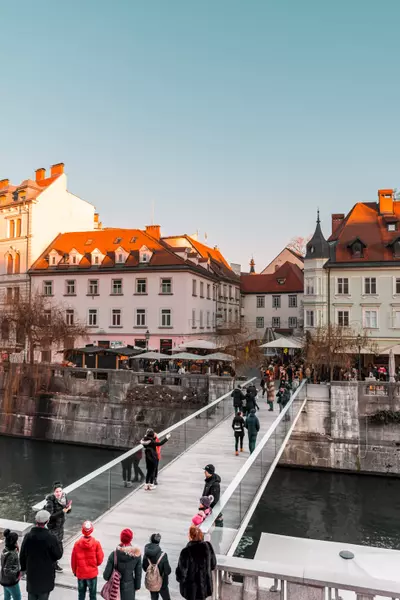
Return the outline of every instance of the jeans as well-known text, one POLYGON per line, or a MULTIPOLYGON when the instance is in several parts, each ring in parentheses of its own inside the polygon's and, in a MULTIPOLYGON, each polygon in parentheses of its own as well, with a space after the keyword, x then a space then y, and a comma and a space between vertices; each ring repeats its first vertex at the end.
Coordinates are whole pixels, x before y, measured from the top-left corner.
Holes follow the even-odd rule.
POLYGON ((249 435, 249 447, 250 455, 254 450, 256 445, 257 435, 249 435))
POLYGON ((4 600, 21 600, 21 593, 19 583, 18 583, 13 586, 5 587, 4 588, 4 600))
POLYGON ((171 599, 168 587, 162 589, 158 592, 150 592, 150 596, 151 600, 158 600, 160 595, 162 600, 171 600, 171 599))
POLYGON ((89 600, 96 600, 97 584, 97 577, 90 579, 78 579, 78 600, 85 600, 86 594, 86 590, 89 589, 89 600))
POLYGON ((49 598, 50 592, 45 592, 47 593, 36 594, 32 593, 28 593, 28 600, 48 600, 49 598))
POLYGON ((235 450, 237 453, 239 446, 239 439, 240 441, 240 448, 243 449, 243 445, 244 433, 237 433, 235 431, 235 450))

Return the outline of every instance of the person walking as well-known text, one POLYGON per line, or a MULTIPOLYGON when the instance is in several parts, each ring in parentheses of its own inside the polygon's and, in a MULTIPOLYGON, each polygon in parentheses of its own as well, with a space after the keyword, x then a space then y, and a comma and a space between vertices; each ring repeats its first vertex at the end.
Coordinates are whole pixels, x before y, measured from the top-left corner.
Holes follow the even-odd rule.
POLYGON ((255 448, 256 444, 257 436, 260 429, 260 425, 258 417, 256 416, 256 412, 254 408, 250 412, 250 413, 246 419, 245 426, 248 431, 249 451, 251 455, 255 448))
MULTIPOLYGON (((291 396, 291 392, 289 384, 287 384, 283 387, 280 387, 279 392, 278 390, 277 396, 278 400, 277 401, 280 406, 280 413, 288 403, 290 400, 291 396)), ((288 412, 285 415, 283 420, 287 421, 290 420, 290 416, 288 412)))
POLYGON ((245 405, 244 412, 247 416, 248 415, 252 409, 259 409, 259 407, 256 401, 256 396, 254 396, 254 392, 248 388, 245 399, 245 405))
POLYGON ((269 375, 268 379, 267 380, 267 402, 269 407, 269 411, 273 411, 274 407, 273 403, 275 399, 275 384, 272 375, 269 375))
POLYGON ((82 537, 78 540, 74 544, 71 556, 71 568, 74 575, 78 580, 78 600, 85 600, 86 596, 87 589, 89 593, 89 600, 96 600, 98 568, 102 563, 104 558, 104 553, 100 542, 91 536, 94 530, 93 524, 89 521, 85 521, 82 526, 82 537))
POLYGON ((132 487, 132 472, 133 458, 134 457, 130 456, 121 461, 122 469, 122 474, 124 487, 132 487))
POLYGON ((144 450, 140 449, 133 455, 133 459, 134 477, 133 482, 142 482, 145 478, 145 476, 143 472, 140 467, 140 463, 143 457, 143 451, 144 450))
POLYGON ((213 549, 210 543, 204 541, 204 536, 201 530, 197 527, 191 526, 189 530, 189 541, 186 547, 181 550, 176 571, 176 579, 179 584, 181 596, 186 600, 205 600, 213 595, 213 587, 212 572, 216 567, 216 557, 213 549))
POLYGON ((121 531, 120 538, 120 543, 117 547, 109 556, 103 575, 104 579, 107 581, 111 578, 114 568, 121 574, 120 582, 120 600, 134 600, 136 591, 140 590, 141 586, 142 568, 141 552, 137 546, 132 546, 132 542, 134 535, 131 529, 127 528, 121 531))
POLYGON ((245 396, 242 390, 240 385, 236 385, 238 386, 233 390, 231 396, 233 400, 233 405, 235 412, 240 411, 243 409, 243 402, 245 398, 245 396))
MULTIPOLYGON (((46 498, 46 503, 45 508, 50 514, 50 519, 48 525, 48 529, 52 535, 54 535, 63 549, 64 527, 66 516, 71 510, 72 501, 69 501, 63 489, 61 482, 55 482, 53 486, 53 494, 48 495, 46 498)), ((57 572, 62 572, 63 570, 57 562, 55 568, 57 572)))
POLYGON ((264 375, 263 375, 260 382, 260 386, 262 391, 262 397, 266 396, 265 395, 266 389, 266 383, 264 375))
POLYGON ((161 585, 158 591, 149 590, 151 600, 158 600, 160 596, 162 600, 171 600, 169 589, 169 576, 171 573, 171 568, 169 562, 167 553, 163 552, 160 547, 161 535, 158 533, 153 533, 150 538, 150 543, 146 544, 144 550, 143 563, 142 567, 144 572, 146 572, 145 581, 147 589, 159 586, 154 586, 150 583, 158 576, 153 575, 156 571, 155 567, 157 567, 161 585))
POLYGON ((213 464, 209 464, 204 468, 205 482, 202 497, 208 496, 212 496, 213 499, 210 505, 211 509, 219 502, 220 496, 220 487, 221 479, 219 475, 215 473, 215 468, 213 464))
POLYGON ((242 411, 239 411, 232 421, 232 428, 234 432, 235 444, 235 453, 237 457, 239 454, 239 443, 240 445, 240 452, 243 452, 243 443, 245 431, 245 422, 242 415, 242 411))
POLYGON ((50 593, 54 589, 55 579, 55 566, 61 558, 63 553, 62 544, 58 541, 57 537, 48 530, 46 526, 49 522, 51 515, 47 510, 41 510, 36 514, 35 521, 35 525, 24 538, 21 546, 20 559, 21 571, 26 573, 28 600, 48 600, 50 593))
POLYGON ((161 446, 167 442, 170 438, 172 436, 168 433, 163 441, 156 441, 154 432, 152 429, 148 429, 145 436, 141 441, 142 444, 145 450, 146 464, 147 473, 146 474, 146 483, 144 487, 145 490, 151 490, 155 489, 154 481, 155 475, 157 471, 158 465, 158 460, 157 447, 161 446))
POLYGON ((18 552, 19 552, 18 543, 18 534, 7 529, 5 529, 3 533, 5 546, 2 552, 1 557, 0 583, 4 589, 4 600, 21 600, 21 594, 19 582, 21 575, 21 571, 18 552))

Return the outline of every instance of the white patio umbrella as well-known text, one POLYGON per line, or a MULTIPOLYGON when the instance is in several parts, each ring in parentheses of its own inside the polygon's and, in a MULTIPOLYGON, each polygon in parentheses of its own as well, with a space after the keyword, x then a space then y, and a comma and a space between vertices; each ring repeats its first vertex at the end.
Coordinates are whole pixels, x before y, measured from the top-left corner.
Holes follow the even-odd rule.
POLYGON ((170 360, 171 356, 158 352, 150 351, 142 354, 139 354, 135 357, 139 359, 156 360, 170 360))
POLYGON ((216 361, 229 362, 233 362, 235 359, 235 357, 229 354, 219 352, 204 356, 203 358, 208 361, 216 361))
POLYGON ((204 360, 205 358, 204 356, 200 356, 192 353, 184 352, 179 352, 181 353, 174 354, 171 358, 174 360, 186 360, 195 361, 204 360))
POLYGON ((281 349, 286 348, 299 349, 303 347, 300 341, 294 339, 292 340, 288 338, 281 337, 276 340, 266 343, 260 346, 262 348, 279 348, 281 349))
POLYGON ((218 346, 213 342, 206 340, 201 339, 197 339, 197 340, 190 341, 186 341, 177 347, 179 350, 186 349, 197 349, 214 350, 218 348, 218 346))
POLYGON ((389 354, 389 381, 391 382, 395 382, 395 360, 394 353, 392 349, 390 349, 389 354))

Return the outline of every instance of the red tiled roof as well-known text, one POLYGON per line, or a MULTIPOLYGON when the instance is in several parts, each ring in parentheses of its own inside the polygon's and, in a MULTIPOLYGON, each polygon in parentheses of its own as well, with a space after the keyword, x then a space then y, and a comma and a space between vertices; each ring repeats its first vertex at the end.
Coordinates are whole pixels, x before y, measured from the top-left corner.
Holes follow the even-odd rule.
POLYGON ((16 204, 21 200, 20 193, 24 191, 23 196, 25 196, 24 201, 28 201, 35 200, 43 191, 43 189, 48 187, 51 183, 57 179, 60 175, 59 174, 38 182, 28 179, 23 181, 17 186, 10 184, 6 187, 0 189, 0 196, 6 196, 1 200, 0 206, 5 206, 9 204, 16 204))
POLYGON ((241 274, 241 292, 245 294, 258 293, 268 294, 269 293, 289 293, 293 292, 300 293, 303 291, 304 283, 303 271, 296 265, 287 261, 276 271, 270 274, 241 274), (279 280, 284 280, 284 283, 279 283, 279 280))

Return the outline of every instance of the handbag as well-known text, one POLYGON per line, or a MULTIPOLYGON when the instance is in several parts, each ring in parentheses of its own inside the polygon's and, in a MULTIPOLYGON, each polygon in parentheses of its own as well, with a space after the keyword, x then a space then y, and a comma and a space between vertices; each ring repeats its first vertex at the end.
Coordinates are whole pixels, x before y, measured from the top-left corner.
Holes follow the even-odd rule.
POLYGON ((114 550, 114 567, 109 580, 105 584, 102 589, 100 593, 101 597, 107 600, 120 600, 120 585, 121 575, 117 569, 117 554, 114 550))

